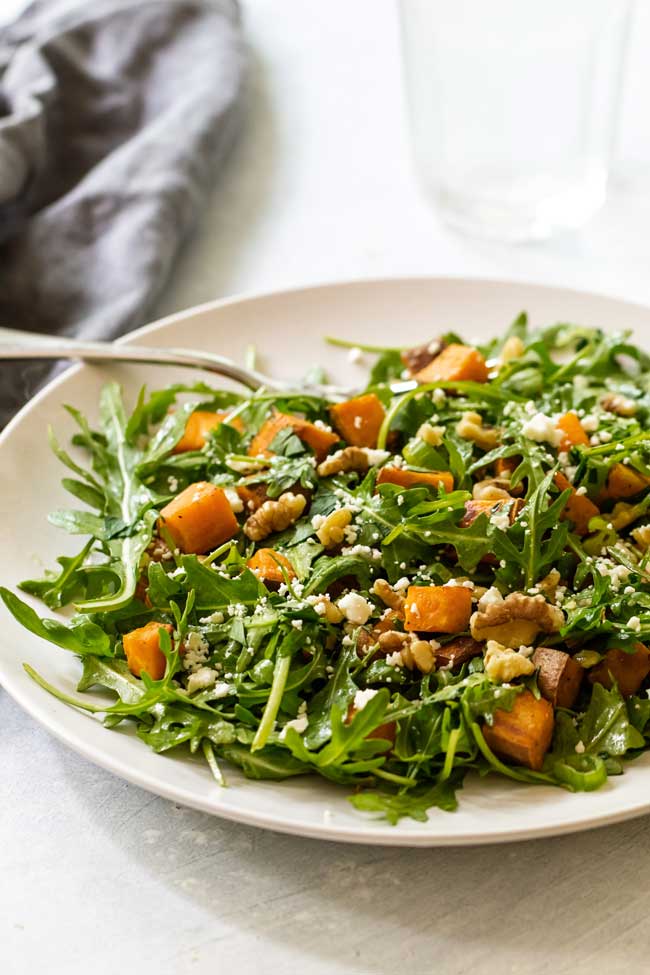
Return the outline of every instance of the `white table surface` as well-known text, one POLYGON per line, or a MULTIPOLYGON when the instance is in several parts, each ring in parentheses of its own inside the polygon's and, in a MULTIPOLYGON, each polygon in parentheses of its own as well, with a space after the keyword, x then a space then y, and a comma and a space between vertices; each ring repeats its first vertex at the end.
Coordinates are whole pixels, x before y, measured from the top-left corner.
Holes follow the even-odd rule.
MULTIPOLYGON (((0 691, 0 971, 5 975, 29 973, 236 973, 441 973, 612 974, 648 972, 648 905, 650 901, 650 817, 572 837, 480 849, 413 851, 337 845, 277 835, 224 822, 171 804, 112 777, 59 745, 0 691)), ((413 184, 404 129, 395 11, 388 0, 249 0, 244 11, 255 58, 246 128, 158 307, 161 314, 225 294, 344 278, 398 274, 470 274, 528 279, 598 290, 650 303, 649 247, 650 206, 647 42, 650 30, 650 4, 642 5, 635 27, 619 154, 621 174, 606 209, 582 233, 547 244, 514 248, 470 241, 443 230, 413 184)), ((2 16, 18 1, 2 0, 2 16)))

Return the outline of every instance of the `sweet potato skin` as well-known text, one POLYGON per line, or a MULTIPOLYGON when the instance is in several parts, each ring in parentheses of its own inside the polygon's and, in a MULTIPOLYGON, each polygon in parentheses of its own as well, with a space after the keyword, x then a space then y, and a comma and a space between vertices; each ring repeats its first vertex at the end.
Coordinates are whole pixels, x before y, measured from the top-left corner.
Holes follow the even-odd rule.
POLYGON ((576 445, 589 445, 589 439, 576 413, 571 410, 560 417, 557 422, 557 427, 563 433, 563 438, 559 445, 559 449, 565 451, 576 445))
POLYGON ((557 472, 554 477, 554 482, 561 492, 569 488, 572 492, 562 513, 561 520, 568 519, 573 522, 575 531, 579 535, 588 534, 590 519, 600 514, 600 508, 585 495, 579 495, 562 472, 557 472))
POLYGON ((416 380, 421 383, 468 380, 482 383, 488 381, 488 369, 484 358, 480 352, 474 347, 453 343, 448 346, 428 364, 415 375, 416 380))
POLYGON ((416 487, 424 485, 433 487, 437 490, 441 485, 447 493, 452 492, 454 485, 453 477, 450 472, 438 471, 417 471, 391 466, 387 466, 380 469, 376 484, 391 483, 406 488, 416 487))
POLYGON ((457 634, 467 629, 471 613, 472 599, 471 591, 463 586, 408 586, 404 611, 405 618, 404 629, 410 631, 457 634))
POLYGON ((484 644, 475 640, 471 637, 462 636, 438 648, 435 652, 435 659, 436 667, 447 667, 453 670, 459 669, 463 664, 476 657, 481 656, 483 652, 484 644))
POLYGON ((333 425, 348 444, 354 446, 372 448, 376 447, 380 428, 385 417, 385 408, 379 399, 373 392, 334 405, 329 409, 333 425))
POLYGON ((484 724, 482 730, 486 743, 496 754, 513 762, 537 771, 542 768, 545 755, 551 744, 554 726, 554 713, 552 704, 543 697, 538 700, 530 691, 525 690, 516 697, 512 711, 495 710, 492 725, 484 724))
POLYGON ((281 584, 284 580, 283 567, 289 579, 295 578, 295 573, 292 566, 287 557, 271 548, 259 548, 247 563, 248 567, 262 580, 266 583, 272 583, 281 584))
POLYGON ((583 669, 568 653, 552 648, 538 647, 532 657, 532 662, 538 670, 537 681, 540 692, 555 707, 572 708, 579 692, 584 673, 583 669))
POLYGON ((318 461, 322 460, 339 438, 335 433, 321 428, 303 418, 278 412, 266 420, 252 440, 248 450, 249 456, 271 456, 270 445, 281 430, 290 427, 298 437, 313 450, 318 461))
POLYGON ((171 634, 173 626, 153 621, 123 635, 123 647, 129 669, 136 677, 140 677, 145 671, 152 680, 160 680, 164 676, 166 667, 166 659, 160 647, 159 630, 163 629, 171 634))
POLYGON ((186 554, 201 554, 209 551, 238 534, 239 526, 224 492, 221 488, 206 482, 197 482, 190 485, 163 508, 160 514, 159 527, 167 530, 179 549, 186 554))
MULTIPOLYGON (((172 451, 175 454, 191 451, 201 450, 205 445, 209 433, 223 422, 228 416, 227 412, 215 412, 196 410, 190 416, 187 421, 183 435, 172 451)), ((240 417, 236 417, 229 423, 242 433, 243 425, 240 417)))
POLYGON ((634 643, 635 653, 629 653, 619 648, 612 648, 605 653, 603 660, 589 671, 589 680, 592 684, 599 683, 609 689, 616 683, 623 697, 629 697, 637 692, 643 681, 650 672, 650 650, 641 643, 634 643))

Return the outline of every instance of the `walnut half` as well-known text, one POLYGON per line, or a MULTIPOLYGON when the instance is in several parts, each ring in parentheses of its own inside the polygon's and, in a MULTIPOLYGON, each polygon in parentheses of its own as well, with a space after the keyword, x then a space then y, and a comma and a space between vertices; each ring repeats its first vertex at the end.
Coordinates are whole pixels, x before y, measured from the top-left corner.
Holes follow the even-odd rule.
POLYGON ((478 609, 470 618, 470 633, 476 641, 493 640, 507 647, 530 645, 540 632, 549 633, 558 631, 564 623, 564 614, 559 608, 548 603, 542 595, 528 596, 522 593, 512 593, 502 600, 489 602, 478 609))
POLYGON ((306 498, 302 495, 297 495, 290 492, 285 492, 276 500, 269 500, 263 503, 247 520, 243 529, 248 538, 254 541, 260 541, 273 533, 283 531, 291 525, 300 517, 306 506, 306 498))

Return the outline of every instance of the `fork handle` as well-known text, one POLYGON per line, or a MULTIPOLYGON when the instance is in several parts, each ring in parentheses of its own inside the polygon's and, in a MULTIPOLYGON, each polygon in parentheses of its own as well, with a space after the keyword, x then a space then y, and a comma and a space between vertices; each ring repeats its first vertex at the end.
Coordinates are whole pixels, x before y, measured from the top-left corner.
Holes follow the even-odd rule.
POLYGON ((285 385, 258 372, 238 366, 228 358, 215 354, 175 348, 149 347, 93 341, 85 341, 57 336, 26 332, 0 327, 0 360, 63 359, 75 359, 93 362, 109 361, 120 362, 131 362, 180 366, 199 369, 230 378, 252 390, 265 386, 277 389, 286 389, 285 385))

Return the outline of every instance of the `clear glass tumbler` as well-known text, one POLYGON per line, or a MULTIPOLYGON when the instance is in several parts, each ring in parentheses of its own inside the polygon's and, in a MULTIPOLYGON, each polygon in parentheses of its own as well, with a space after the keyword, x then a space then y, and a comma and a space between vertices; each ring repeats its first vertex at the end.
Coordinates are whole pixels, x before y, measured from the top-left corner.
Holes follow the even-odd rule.
POLYGON ((581 226, 605 201, 609 162, 615 133, 631 0, 545 0, 535 3, 524 0, 401 0, 404 65, 416 165, 427 192, 434 197, 445 220, 463 231, 510 242, 546 238, 557 231, 581 226))

